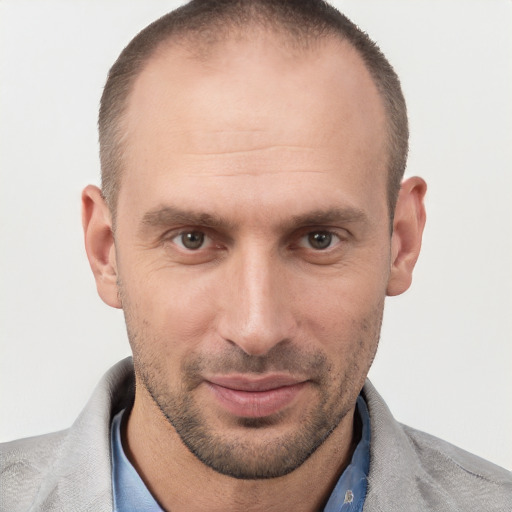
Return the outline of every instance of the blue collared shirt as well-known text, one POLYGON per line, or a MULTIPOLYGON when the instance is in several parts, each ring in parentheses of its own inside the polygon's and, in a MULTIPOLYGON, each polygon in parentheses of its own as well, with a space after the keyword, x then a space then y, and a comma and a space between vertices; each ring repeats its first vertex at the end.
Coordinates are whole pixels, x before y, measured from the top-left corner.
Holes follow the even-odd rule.
MULTIPOLYGON (((350 463, 342 474, 333 490, 323 512, 362 512, 362 510, 366 495, 370 453, 370 420, 367 407, 363 397, 359 396, 357 402, 357 412, 361 420, 362 428, 361 438, 354 452, 350 463)), ((142 512, 164 512, 153 497, 136 471, 124 453, 121 440, 121 422, 124 409, 113 418, 111 431, 112 467, 112 479, 114 503, 114 512, 130 512, 134 510, 142 512)))

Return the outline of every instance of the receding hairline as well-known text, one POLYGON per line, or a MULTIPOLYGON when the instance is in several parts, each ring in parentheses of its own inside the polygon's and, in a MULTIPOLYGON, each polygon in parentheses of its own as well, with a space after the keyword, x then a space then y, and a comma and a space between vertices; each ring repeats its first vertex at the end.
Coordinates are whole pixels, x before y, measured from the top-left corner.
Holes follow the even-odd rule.
MULTIPOLYGON (((261 33, 261 40, 266 44, 272 37, 280 45, 275 51, 283 54, 285 58, 302 62, 306 54, 313 58, 320 57, 321 52, 333 46, 337 47, 337 53, 342 60, 355 60, 360 71, 367 75, 364 79, 374 91, 378 102, 382 108, 385 117, 387 117, 384 101, 375 81, 359 52, 347 39, 343 39, 333 34, 326 35, 320 39, 315 40, 313 44, 301 45, 295 45, 293 40, 281 32, 263 33, 259 27, 255 26, 225 38, 220 38, 203 50, 192 36, 186 35, 178 41, 171 37, 161 42, 147 57, 138 72, 133 78, 124 105, 124 117, 120 123, 125 135, 129 133, 127 124, 127 120, 139 82, 147 71, 154 73, 162 67, 168 66, 170 60, 176 58, 175 66, 186 65, 188 61, 201 65, 208 61, 214 61, 219 56, 225 55, 227 48, 234 49, 233 54, 243 52, 244 46, 253 46, 261 33), (290 46, 285 45, 290 42, 290 46)), ((273 46, 271 41, 269 47, 273 46)), ((388 123, 386 118, 386 128, 388 123)))
MULTIPOLYGON (((297 53, 320 48, 325 41, 334 40, 347 43, 357 54, 376 88, 386 116, 386 125, 388 172, 388 200, 392 214, 407 155, 407 118, 399 81, 392 67, 375 44, 342 14, 341 18, 349 24, 338 29, 339 19, 330 24, 322 20, 318 23, 306 20, 302 26, 297 27, 292 23, 296 16, 286 17, 288 7, 281 5, 277 10, 264 0, 252 3, 242 2, 244 6, 223 12, 197 25, 187 19, 185 23, 174 23, 169 30, 165 26, 156 34, 154 44, 143 41, 141 54, 131 61, 127 76, 126 87, 113 117, 114 132, 110 142, 117 152, 117 172, 111 173, 110 179, 113 185, 106 198, 114 217, 116 212, 117 195, 121 186, 123 161, 123 144, 127 135, 123 125, 137 78, 141 75, 156 55, 167 52, 170 47, 183 49, 192 58, 202 60, 210 58, 213 52, 218 51, 219 45, 230 41, 249 40, 247 34, 256 30, 278 38, 280 43, 291 52, 297 53), (274 17, 269 16, 274 10, 280 15, 274 17)), ((164 19, 177 13, 180 8, 152 23, 133 39, 121 55, 118 61, 140 35, 164 19)), ((100 110, 100 133, 101 129, 101 114, 100 110)), ((226 5, 231 2, 219 2, 226 5)))

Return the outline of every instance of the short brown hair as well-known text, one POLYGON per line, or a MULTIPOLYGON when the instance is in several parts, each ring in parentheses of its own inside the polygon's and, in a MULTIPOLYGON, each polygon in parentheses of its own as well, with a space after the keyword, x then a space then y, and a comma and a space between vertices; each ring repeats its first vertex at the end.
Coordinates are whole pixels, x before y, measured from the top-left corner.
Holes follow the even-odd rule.
POLYGON ((205 46, 223 39, 228 39, 232 29, 245 29, 248 25, 268 28, 291 37, 294 42, 307 47, 310 43, 325 37, 334 36, 349 42, 358 52, 370 73, 381 96, 387 114, 388 130, 388 202, 391 219, 407 161, 408 145, 408 124, 406 106, 399 80, 393 68, 373 41, 343 14, 322 0, 193 0, 187 4, 165 15, 149 25, 133 38, 120 55, 110 70, 102 96, 98 120, 103 194, 113 216, 115 216, 122 171, 124 139, 122 120, 126 112, 129 97, 134 82, 158 46, 174 39, 205 46))

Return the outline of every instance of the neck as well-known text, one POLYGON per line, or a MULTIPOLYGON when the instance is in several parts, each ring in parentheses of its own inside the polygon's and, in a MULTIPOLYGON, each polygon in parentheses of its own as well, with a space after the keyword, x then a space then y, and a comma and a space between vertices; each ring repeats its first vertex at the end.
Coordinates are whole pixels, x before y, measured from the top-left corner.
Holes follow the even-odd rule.
POLYGON ((322 445, 299 467, 284 477, 256 480, 242 480, 223 475, 206 466, 190 452, 151 399, 142 396, 139 389, 123 435, 123 444, 126 454, 152 494, 164 509, 179 512, 193 510, 257 512, 255 511, 308 511, 321 509, 327 500, 340 475, 350 462, 354 448, 354 408, 349 412, 322 445))

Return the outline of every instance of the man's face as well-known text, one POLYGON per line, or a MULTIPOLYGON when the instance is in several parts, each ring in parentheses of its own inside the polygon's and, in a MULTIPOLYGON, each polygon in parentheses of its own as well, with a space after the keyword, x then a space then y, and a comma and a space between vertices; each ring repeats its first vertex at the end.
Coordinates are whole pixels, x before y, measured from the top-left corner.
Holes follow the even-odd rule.
POLYGON ((203 462, 219 472, 244 479, 282 476, 300 465, 351 412, 376 350, 390 265, 390 239, 386 192, 387 163, 385 114, 375 86, 356 53, 345 44, 329 40, 317 48, 293 54, 267 35, 254 38, 251 42, 228 42, 215 49, 207 59, 197 60, 184 50, 161 49, 137 80, 129 104, 125 166, 119 198, 115 244, 120 292, 132 348, 140 396, 151 397, 191 451, 203 462))

